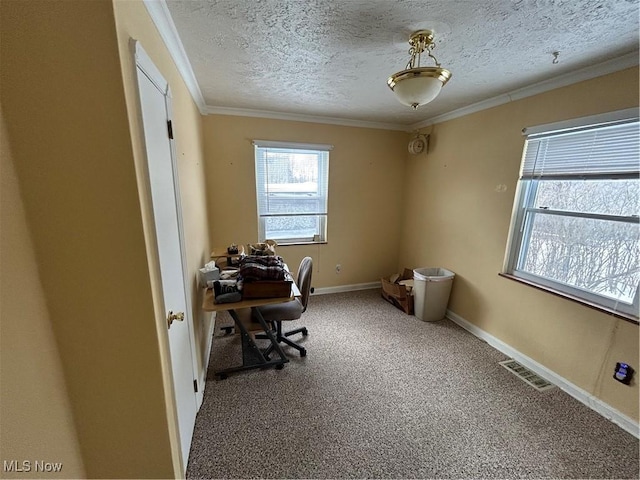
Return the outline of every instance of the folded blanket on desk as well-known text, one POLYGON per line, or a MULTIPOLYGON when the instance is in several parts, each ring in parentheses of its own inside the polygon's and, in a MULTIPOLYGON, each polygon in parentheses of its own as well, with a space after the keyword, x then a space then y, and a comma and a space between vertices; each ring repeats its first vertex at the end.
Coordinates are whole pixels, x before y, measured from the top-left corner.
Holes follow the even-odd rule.
POLYGON ((258 264, 266 266, 276 266, 284 268, 284 262, 282 257, 275 255, 268 256, 247 256, 243 257, 240 261, 240 266, 247 264, 252 263, 258 264))
POLYGON ((239 278, 244 282, 267 280, 278 281, 285 280, 286 272, 282 258, 278 256, 266 256, 262 257, 252 256, 247 256, 240 261, 239 278))

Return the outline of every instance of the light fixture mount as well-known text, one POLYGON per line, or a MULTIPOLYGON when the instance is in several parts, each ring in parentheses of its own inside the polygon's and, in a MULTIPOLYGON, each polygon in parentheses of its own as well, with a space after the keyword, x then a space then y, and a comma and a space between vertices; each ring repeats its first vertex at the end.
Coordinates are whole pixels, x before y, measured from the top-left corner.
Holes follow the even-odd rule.
POLYGON ((410 38, 409 41, 410 46, 417 51, 422 52, 426 49, 428 45, 432 45, 434 40, 434 32, 430 30, 420 30, 413 33, 410 38))
POLYGON ((435 46, 434 39, 434 32, 430 30, 418 30, 412 34, 409 40, 409 51, 410 59, 405 69, 390 76, 387 81, 388 85, 395 94, 400 102, 415 109, 435 99, 441 89, 451 78, 451 71, 441 68, 440 64, 431 52, 435 46), (435 67, 420 67, 421 56, 424 52, 435 62, 435 67))

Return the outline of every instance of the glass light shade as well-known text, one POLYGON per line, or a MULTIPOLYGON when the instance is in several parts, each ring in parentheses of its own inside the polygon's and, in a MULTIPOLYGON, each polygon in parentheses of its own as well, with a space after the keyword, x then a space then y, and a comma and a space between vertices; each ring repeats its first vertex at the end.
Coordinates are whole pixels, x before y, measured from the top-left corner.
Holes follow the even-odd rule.
POLYGON ((441 68, 416 68, 399 72, 389 78, 388 85, 394 92, 401 103, 415 108, 428 103, 434 100, 450 77, 450 72, 441 68))

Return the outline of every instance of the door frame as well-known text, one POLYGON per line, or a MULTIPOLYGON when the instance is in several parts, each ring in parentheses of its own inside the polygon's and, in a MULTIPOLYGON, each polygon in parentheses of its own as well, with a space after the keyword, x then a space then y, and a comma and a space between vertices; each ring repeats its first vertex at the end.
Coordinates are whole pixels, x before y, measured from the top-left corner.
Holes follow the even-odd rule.
MULTIPOLYGON (((136 132, 141 146, 144 159, 141 183, 145 186, 140 193, 148 207, 151 224, 145 227, 147 254, 152 263, 149 268, 152 279, 152 292, 156 314, 156 323, 160 352, 171 444, 174 454, 178 453, 179 467, 182 475, 185 475, 188 458, 182 458, 181 442, 178 425, 178 419, 172 368, 166 315, 161 280, 159 255, 155 230, 150 178, 145 136, 137 71, 139 67, 150 81, 164 94, 167 111, 173 117, 171 90, 169 84, 148 55, 139 41, 131 38, 130 45, 132 52, 137 102, 137 119, 140 125, 136 132)), ((202 403, 204 395, 204 387, 198 366, 197 345, 194 333, 192 298, 189 286, 182 208, 175 140, 169 139, 173 181, 176 198, 176 209, 178 228, 178 235, 186 305, 185 317, 184 321, 187 325, 191 350, 191 361, 194 378, 198 383, 198 390, 195 394, 196 414, 202 403)), ((145 212, 143 212, 143 223, 146 219, 145 212)))

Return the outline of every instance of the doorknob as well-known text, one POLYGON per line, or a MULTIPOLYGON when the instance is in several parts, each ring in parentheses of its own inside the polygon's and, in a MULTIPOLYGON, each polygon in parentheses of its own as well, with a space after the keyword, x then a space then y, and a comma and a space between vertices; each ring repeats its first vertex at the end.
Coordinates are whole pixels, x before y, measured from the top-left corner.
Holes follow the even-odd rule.
POLYGON ((183 321, 184 319, 184 312, 181 312, 173 313, 173 311, 169 311, 167 317, 168 329, 172 325, 173 321, 183 321))

